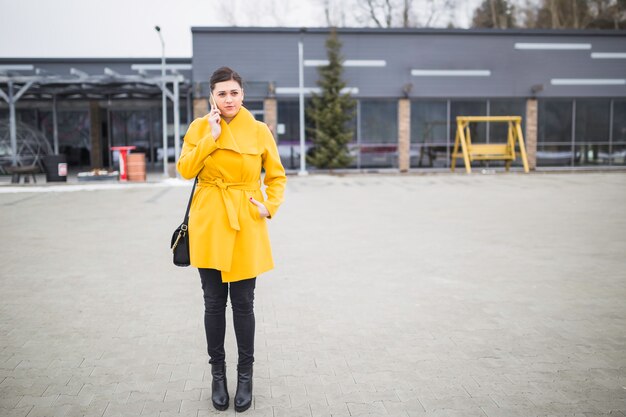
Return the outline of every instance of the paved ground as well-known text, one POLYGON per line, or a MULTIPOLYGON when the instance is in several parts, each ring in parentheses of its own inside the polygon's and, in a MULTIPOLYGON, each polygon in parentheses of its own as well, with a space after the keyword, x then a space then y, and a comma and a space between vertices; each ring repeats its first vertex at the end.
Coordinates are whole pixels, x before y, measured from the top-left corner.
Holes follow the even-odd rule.
MULTIPOLYGON (((271 225, 277 269, 259 278, 257 289, 257 351, 254 406, 244 415, 281 417, 372 416, 626 416, 626 173, 585 174, 541 174, 306 177, 290 177, 287 201, 271 225)), ((196 270, 171 266, 168 248, 170 234, 182 215, 190 185, 150 184, 141 186, 101 186, 94 191, 48 192, 9 193, 10 187, 0 186, 0 395, 0 416, 180 416, 233 415, 235 411, 216 412, 210 404, 210 373, 206 363, 199 278, 196 270)), ((227 342, 231 394, 235 387, 234 334, 230 326, 227 342)), ((65 185, 61 191, 78 190, 77 185, 65 185)))

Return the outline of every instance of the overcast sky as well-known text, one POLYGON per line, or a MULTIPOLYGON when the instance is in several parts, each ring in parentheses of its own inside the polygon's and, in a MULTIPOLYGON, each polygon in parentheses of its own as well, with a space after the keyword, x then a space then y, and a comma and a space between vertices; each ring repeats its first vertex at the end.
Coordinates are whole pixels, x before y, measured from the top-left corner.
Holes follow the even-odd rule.
MULTIPOLYGON (((171 57, 191 57, 192 51, 190 27, 195 26, 256 26, 321 27, 326 26, 321 0, 178 0, 174 1, 152 0, 0 0, 0 57, 38 58, 63 57, 161 57, 161 44, 153 26, 160 24, 166 45, 166 56, 171 57)), ((452 13, 456 26, 467 26, 473 9, 481 0, 456 0, 457 6, 452 13)), ((334 0, 336 9, 350 9, 349 3, 356 0, 334 0)))

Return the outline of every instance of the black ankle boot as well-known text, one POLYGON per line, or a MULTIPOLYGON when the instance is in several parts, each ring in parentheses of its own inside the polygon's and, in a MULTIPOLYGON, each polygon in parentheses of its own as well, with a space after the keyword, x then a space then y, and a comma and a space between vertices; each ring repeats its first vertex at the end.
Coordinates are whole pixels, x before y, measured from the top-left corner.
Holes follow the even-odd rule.
POLYGON ((218 410, 223 411, 227 409, 229 405, 229 396, 227 387, 226 372, 225 364, 211 364, 212 382, 212 402, 214 407, 218 410))
POLYGON ((238 377, 236 394, 235 399, 235 412, 241 412, 245 411, 251 406, 252 400, 252 366, 247 367, 238 367, 238 377))

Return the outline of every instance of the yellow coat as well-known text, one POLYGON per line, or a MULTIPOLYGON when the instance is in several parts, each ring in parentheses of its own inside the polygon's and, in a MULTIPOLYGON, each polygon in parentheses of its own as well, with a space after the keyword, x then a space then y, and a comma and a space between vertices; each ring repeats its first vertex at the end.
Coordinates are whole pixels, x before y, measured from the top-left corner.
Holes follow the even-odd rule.
POLYGON ((266 124, 256 121, 248 109, 242 108, 229 124, 221 120, 221 133, 217 141, 213 138, 207 118, 199 118, 192 122, 185 136, 183 148, 176 168, 184 178, 191 179, 198 176, 198 181, 190 209, 189 224, 189 236, 191 265, 200 268, 212 268, 222 271, 222 282, 232 282, 252 278, 274 267, 266 220, 259 215, 257 207, 249 201, 250 196, 264 203, 272 218, 283 200, 286 178, 274 139, 266 124), (265 168, 266 201, 261 190, 261 167, 265 168))

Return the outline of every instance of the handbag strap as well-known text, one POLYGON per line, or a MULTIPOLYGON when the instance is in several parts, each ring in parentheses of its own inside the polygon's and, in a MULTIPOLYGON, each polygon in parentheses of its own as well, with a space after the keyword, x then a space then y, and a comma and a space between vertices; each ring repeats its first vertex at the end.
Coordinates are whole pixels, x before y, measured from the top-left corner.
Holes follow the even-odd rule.
POLYGON ((189 216, 190 207, 193 197, 198 178, 196 177, 192 188, 187 207, 184 219, 183 224, 187 225, 189 216))

